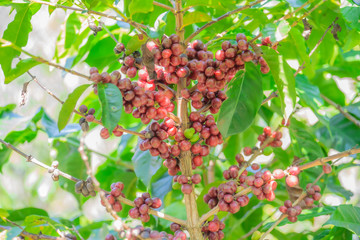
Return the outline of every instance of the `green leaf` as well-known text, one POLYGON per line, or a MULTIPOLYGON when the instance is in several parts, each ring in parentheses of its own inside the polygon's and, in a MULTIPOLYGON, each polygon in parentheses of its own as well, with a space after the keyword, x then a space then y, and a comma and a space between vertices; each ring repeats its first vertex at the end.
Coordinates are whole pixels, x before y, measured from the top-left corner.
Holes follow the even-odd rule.
POLYGON ((253 121, 261 105, 263 97, 262 90, 262 77, 256 66, 252 63, 247 63, 245 73, 239 72, 228 86, 227 94, 228 98, 222 105, 220 111, 218 122, 219 129, 224 137, 230 136, 241 132, 247 129, 253 121))
POLYGON ((154 11, 153 0, 131 0, 129 7, 130 17, 134 15, 136 13, 146 13, 154 11))
POLYGON ((9 215, 8 211, 4 209, 0 208, 0 218, 4 220, 5 222, 5 217, 6 219, 9 215))
POLYGON ((15 210, 9 211, 10 215, 7 218, 12 221, 20 221, 25 220, 26 217, 30 215, 37 215, 47 217, 49 216, 47 212, 46 211, 42 209, 29 207, 30 208, 26 208, 15 210))
POLYGON ((162 160, 161 158, 157 156, 158 157, 151 156, 150 152, 148 151, 141 151, 137 145, 135 153, 132 159, 134 166, 136 176, 148 187, 150 186, 152 177, 162 165, 162 160))
POLYGON ((262 47, 264 55, 263 56, 267 62, 270 68, 270 71, 274 79, 278 89, 281 100, 281 106, 283 113, 285 113, 286 118, 288 118, 292 111, 295 105, 296 101, 295 78, 294 78, 292 70, 288 64, 282 56, 276 53, 276 51, 270 48, 266 47, 262 47))
POLYGON ((291 28, 290 32, 288 33, 288 37, 281 41, 281 43, 277 50, 287 59, 298 59, 300 65, 304 63, 306 67, 302 70, 309 78, 313 77, 315 73, 314 72, 313 66, 310 62, 310 59, 307 50, 304 38, 301 33, 297 28, 291 28))
POLYGON ((359 23, 360 15, 360 9, 359 7, 352 4, 352 6, 348 6, 341 8, 341 12, 344 18, 345 19, 347 20, 349 25, 353 28, 357 29, 359 32, 360 28, 360 21, 359 23))
MULTIPOLYGON (((2 38, 7 40, 13 43, 19 47, 23 47, 27 44, 28 38, 28 34, 32 31, 31 20, 32 16, 39 10, 41 5, 39 4, 25 3, 27 4, 16 4, 12 5, 15 10, 16 8, 16 14, 14 20, 8 24, 7 28, 4 32, 2 38)), ((2 49, 0 52, 0 64, 6 78, 9 74, 14 75, 11 71, 12 60, 21 54, 19 52, 9 47, 1 47, 2 49)), ((14 72, 20 72, 19 68, 14 72)), ((6 80, 9 82, 12 80, 6 80)))
POLYGON ((222 10, 231 9, 234 7, 234 1, 228 0, 219 1, 217 0, 210 0, 206 1, 202 0, 187 0, 185 4, 185 7, 190 6, 203 6, 211 8, 222 9, 222 10))
POLYGON ((75 12, 72 12, 74 13, 70 14, 66 22, 65 45, 64 43, 65 50, 71 47, 74 42, 74 38, 75 40, 77 37, 77 32, 81 27, 81 22, 79 18, 79 14, 75 12))
POLYGON ((291 118, 290 131, 291 139, 293 144, 294 154, 297 156, 308 156, 308 158, 312 159, 316 159, 322 157, 324 157, 324 154, 320 146, 320 143, 317 142, 316 138, 310 131, 304 123, 300 122, 293 118, 292 120, 291 118))
POLYGON ((120 91, 118 87, 117 88, 114 84, 108 83, 109 84, 104 84, 99 83, 97 86, 99 99, 101 103, 102 111, 102 122, 104 125, 109 131, 111 133, 116 126, 119 121, 121 116, 122 104, 122 96, 120 91))
POLYGON ((145 36, 141 34, 136 34, 138 35, 134 35, 128 42, 126 46, 126 55, 128 55, 134 52, 135 51, 139 50, 143 44, 145 44, 148 38, 145 36), (143 39, 140 40, 140 39, 141 38, 143 39))
POLYGON ((6 74, 5 79, 5 84, 7 84, 11 82, 26 72, 33 67, 41 63, 31 58, 29 59, 23 59, 18 62, 15 67, 16 68, 13 68, 6 74))
MULTIPOLYGON (((164 199, 167 194, 172 191, 172 186, 173 176, 168 175, 167 169, 163 167, 156 173, 152 179, 151 188, 151 195, 152 197, 156 197, 160 198, 164 203, 164 199)), ((164 208, 162 206, 160 209, 164 208)))
POLYGON ((212 18, 210 16, 203 12, 199 11, 194 11, 186 14, 183 19, 183 28, 186 26, 197 23, 202 22, 207 22, 212 20, 212 18))
POLYGON ((337 227, 341 227, 345 228, 354 232, 355 234, 360 235, 360 208, 352 205, 341 205, 337 207, 336 211, 332 214, 330 218, 324 225, 331 224, 336 226, 337 227))
MULTIPOLYGON (((78 150, 79 142, 76 138, 71 138, 71 141, 75 142, 78 144, 75 146, 65 141, 64 141, 59 138, 53 141, 53 148, 55 148, 57 152, 56 158, 59 163, 59 170, 67 173, 79 179, 85 180, 87 175, 86 172, 86 168, 78 150)), ((78 201, 80 200, 80 195, 75 193, 75 183, 67 179, 60 177, 59 181, 60 187, 69 192, 73 194, 78 201)))
POLYGON ((310 83, 305 75, 297 75, 296 78, 296 91, 301 100, 303 100, 315 113, 324 103, 324 102, 320 95, 320 91, 318 87, 310 83))
POLYGON ((360 34, 359 32, 355 30, 351 30, 348 34, 348 36, 345 40, 344 46, 341 48, 345 51, 343 52, 347 52, 360 45, 360 34))
POLYGON ((65 128, 70 119, 77 102, 80 97, 83 93, 91 84, 85 84, 78 87, 71 93, 68 96, 61 108, 58 119, 58 127, 59 131, 60 131, 65 128))
POLYGON ((45 111, 44 114, 41 120, 42 121, 42 125, 45 127, 45 131, 48 135, 50 138, 54 138, 61 137, 65 136, 71 133, 77 132, 77 131, 81 130, 81 128, 79 124, 68 124, 63 130, 59 131, 58 127, 55 121, 49 116, 48 116, 45 111))
MULTIPOLYGON (((315 217, 325 215, 329 215, 334 213, 335 210, 336 212, 336 207, 330 206, 324 206, 326 207, 315 208, 308 210, 303 210, 303 211, 298 217, 298 221, 303 221, 307 220, 312 219, 315 217)), ((266 224, 261 228, 261 231, 265 231, 269 229, 274 223, 275 222, 271 222, 266 224)), ((286 218, 277 226, 282 226, 287 224, 291 224, 291 222, 286 218)))

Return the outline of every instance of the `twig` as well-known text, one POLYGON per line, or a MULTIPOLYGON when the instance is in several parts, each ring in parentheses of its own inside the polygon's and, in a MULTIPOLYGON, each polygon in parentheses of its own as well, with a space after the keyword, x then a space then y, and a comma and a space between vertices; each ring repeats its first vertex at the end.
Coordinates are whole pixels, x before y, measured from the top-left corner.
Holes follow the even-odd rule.
POLYGON ((337 104, 322 94, 319 95, 329 104, 333 106, 346 117, 349 121, 353 122, 356 126, 360 127, 360 121, 358 120, 350 114, 343 109, 339 104, 337 104))
MULTIPOLYGON (((13 222, 8 219, 5 220, 7 221, 13 225, 21 229, 23 231, 18 235, 25 237, 27 237, 34 240, 46 239, 55 240, 66 240, 66 238, 64 237, 58 237, 41 234, 42 233, 38 234, 30 233, 26 231, 25 232, 23 227, 19 225, 14 222, 13 222)), ((11 228, 12 227, 4 226, 0 225, 0 229, 1 229, 9 231, 11 228)))
POLYGON ((171 88, 168 86, 162 83, 158 82, 156 82, 156 85, 159 86, 164 89, 170 90, 174 95, 175 96, 176 95, 176 91, 171 88))
POLYGON ((41 57, 38 57, 24 50, 13 43, 4 39, 0 38, 0 43, 5 44, 2 46, 8 46, 31 57, 33 59, 39 62, 44 63, 48 65, 52 66, 56 68, 72 74, 78 76, 79 76, 88 80, 90 80, 90 77, 81 73, 75 71, 64 67, 60 65, 53 63, 41 57))
POLYGON ((278 23, 277 22, 291 18, 293 15, 302 9, 314 0, 309 0, 306 2, 295 10, 296 11, 290 12, 284 16, 279 19, 275 20, 274 23, 278 23))
POLYGON ((99 23, 102 27, 104 30, 105 28, 105 30, 116 43, 119 43, 117 39, 116 38, 106 26, 102 21, 99 21, 99 23))
MULTIPOLYGON (((0 142, 6 146, 8 148, 14 151, 20 155, 27 159, 27 161, 31 162, 37 165, 49 170, 51 167, 37 160, 30 155, 28 155, 17 148, 11 144, 4 141, 4 140, 0 139, 0 142)), ((186 222, 185 221, 168 215, 158 211, 151 209, 150 208, 149 213, 169 221, 175 222, 181 225, 185 226, 186 222)), ((72 181, 75 182, 81 181, 81 179, 78 179, 70 175, 59 170, 59 175, 72 181)), ((135 206, 133 202, 125 198, 119 197, 118 200, 123 203, 131 206, 135 206)), ((102 190, 102 191, 106 192, 103 190, 102 190)))
POLYGON ((274 98, 278 97, 278 90, 273 92, 267 97, 267 98, 262 101, 262 105, 266 104, 267 102, 274 98))
POLYGON ((248 5, 246 5, 234 10, 227 13, 214 20, 207 23, 203 26, 190 35, 185 41, 185 45, 186 44, 192 40, 190 39, 192 39, 202 31, 207 28, 216 23, 227 17, 228 17, 233 14, 237 13, 241 11, 249 8, 265 0, 258 0, 248 5))
MULTIPOLYGON (((46 170, 52 169, 51 167, 41 162, 35 158, 30 155, 28 155, 17 148, 11 144, 1 139, 0 138, 0 142, 6 146, 8 148, 14 151, 24 157, 27 161, 35 164, 43 168, 48 169, 46 170)), ((70 175, 66 173, 59 170, 59 175, 72 181, 76 182, 81 181, 81 180, 70 175)))
MULTIPOLYGON (((139 23, 137 23, 125 17, 126 18, 122 18, 115 16, 109 15, 104 13, 86 9, 75 7, 66 6, 49 2, 42 1, 36 0, 30 0, 30 2, 32 2, 50 6, 54 6, 52 7, 67 9, 80 12, 84 14, 85 13, 97 15, 108 18, 118 21, 124 22, 128 23, 133 26, 139 31, 147 36, 146 32, 141 28, 147 28, 146 26, 139 23)), ((111 7, 115 10, 113 6, 109 6, 111 7)))
POLYGON ((155 5, 163 8, 169 10, 174 13, 175 11, 175 9, 174 8, 158 2, 154 1, 153 2, 154 6, 155 5))
MULTIPOLYGON (((320 45, 324 38, 327 33, 330 29, 335 23, 338 19, 338 17, 336 17, 334 21, 329 25, 322 36, 314 47, 310 52, 309 55, 309 59, 312 55, 320 45)), ((262 105, 266 103, 272 99, 273 98, 278 97, 278 95, 279 91, 277 89, 275 92, 271 93, 271 95, 265 99, 264 100, 262 103, 262 105)), ((298 67, 298 68, 294 74, 294 78, 302 69, 303 71, 305 64, 305 60, 302 65, 298 67)))
MULTIPOLYGON (((61 100, 53 93, 47 88, 40 83, 35 76, 33 76, 29 71, 27 72, 37 84, 51 96, 59 102, 59 103, 64 104, 64 101, 61 100)), ((118 129, 118 130, 123 132, 141 137, 145 137, 145 135, 140 133, 122 128, 118 129)), ((78 115, 84 117, 86 115, 80 112, 75 109, 74 108, 73 112, 78 115)), ((99 124, 99 125, 103 125, 102 122, 96 119, 94 119, 93 122, 99 124)))
POLYGON ((257 225, 253 228, 247 233, 238 239, 239 240, 245 239, 251 235, 256 231, 268 220, 278 211, 275 210, 274 212, 265 219, 262 221, 257 225))
POLYGON ((99 192, 101 200, 102 200, 105 205, 106 209, 114 219, 121 222, 121 226, 126 229, 127 227, 122 221, 121 219, 112 208, 111 205, 105 195, 105 192, 100 188, 100 184, 97 180, 92 171, 89 161, 88 157, 85 152, 84 147, 84 140, 86 135, 85 131, 80 139, 80 145, 78 149, 78 150, 87 170, 87 174, 90 176, 94 186, 96 192, 99 192))
POLYGON ((330 161, 340 158, 346 157, 351 155, 360 153, 360 148, 355 148, 342 152, 326 157, 322 158, 319 158, 311 162, 299 166, 300 171, 301 170, 304 170, 315 166, 319 166, 322 165, 327 162, 330 161))
MULTIPOLYGON (((264 240, 266 236, 267 235, 284 219, 289 215, 285 214, 282 214, 278 220, 263 234, 259 240, 264 240)), ((307 192, 305 190, 292 205, 295 206, 297 205, 307 196, 307 192)), ((324 173, 323 171, 309 187, 310 189, 324 174, 324 173)))
POLYGON ((206 104, 198 110, 196 111, 199 113, 205 112, 209 110, 211 106, 211 102, 210 102, 206 104))
POLYGON ((293 27, 297 25, 302 19, 306 17, 313 11, 317 8, 323 3, 327 0, 322 0, 311 9, 303 15, 290 26, 293 27))
MULTIPOLYGON (((134 171, 134 166, 130 164, 128 164, 122 161, 121 160, 107 155, 99 152, 95 150, 91 149, 87 147, 86 146, 85 151, 94 153, 95 154, 111 160, 115 162, 116 162, 116 164, 124 167, 130 170, 134 171)), ((68 139, 66 139, 66 142, 76 147, 78 147, 80 146, 76 143, 68 139)))

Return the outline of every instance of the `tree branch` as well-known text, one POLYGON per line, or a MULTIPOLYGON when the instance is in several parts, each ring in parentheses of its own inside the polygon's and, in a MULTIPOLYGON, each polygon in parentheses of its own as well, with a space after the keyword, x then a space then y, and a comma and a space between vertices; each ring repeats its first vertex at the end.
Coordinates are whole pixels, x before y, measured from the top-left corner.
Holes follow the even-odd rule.
POLYGON ((227 17, 231 16, 233 14, 237 13, 241 11, 249 8, 265 0, 258 0, 248 5, 246 5, 234 10, 227 13, 214 20, 207 23, 189 36, 185 41, 185 45, 186 44, 189 42, 197 35, 202 31, 207 28, 216 23, 227 17))
POLYGON ((306 2, 295 10, 296 11, 290 12, 284 16, 279 19, 275 20, 274 23, 276 23, 280 21, 285 20, 290 18, 296 13, 312 2, 313 2, 313 0, 309 0, 306 2))
MULTIPOLYGON (((61 100, 53 93, 47 88, 40 83, 37 79, 36 76, 32 75, 28 70, 27 72, 32 79, 33 80, 45 91, 51 96, 59 102, 59 103, 64 104, 64 101, 61 100)), ((145 135, 140 133, 122 128, 118 130, 129 134, 130 134, 138 136, 144 138, 145 136, 145 135)), ((75 109, 74 108, 73 112, 78 115, 84 117, 86 115, 80 112, 75 109)), ((94 119, 93 122, 103 126, 102 122, 96 119, 94 119)))
POLYGON ((322 165, 327 162, 330 161, 344 157, 350 156, 351 155, 360 153, 360 148, 355 148, 342 152, 326 157, 322 158, 319 158, 311 162, 299 166, 300 171, 301 170, 304 170, 309 168, 322 165))
POLYGON ((27 55, 33 59, 39 62, 44 63, 51 66, 77 76, 79 76, 88 80, 90 80, 90 76, 88 76, 70 69, 66 68, 62 66, 51 62, 41 57, 38 57, 24 50, 13 43, 4 39, 1 39, 0 37, 0 43, 4 44, 3 47, 10 47, 17 51, 21 52, 27 55))
MULTIPOLYGON (((11 144, 4 141, 4 140, 0 139, 0 142, 6 146, 8 148, 14 151, 25 158, 26 158, 28 162, 31 162, 35 164, 48 170, 51 168, 51 167, 37 160, 30 155, 28 155, 17 148, 11 144)), ((183 226, 187 226, 185 221, 168 215, 158 211, 151 209, 150 208, 149 213, 169 221, 175 222, 183 226)), ((70 180, 74 182, 78 182, 82 179, 78 179, 70 175, 59 170, 59 175, 70 180)), ((121 202, 128 205, 133 206, 135 206, 133 202, 132 201, 125 198, 120 197, 116 198, 121 202)), ((107 192, 101 189, 103 191, 107 194, 107 192)))
MULTIPOLYGON (((46 235, 39 233, 41 234, 36 234, 30 233, 26 231, 25 232, 23 227, 8 219, 5 220, 7 221, 13 225, 21 229, 23 231, 18 235, 25 237, 27 237, 34 240, 46 239, 55 240, 66 240, 66 237, 58 237, 46 235)), ((0 229, 7 230, 7 231, 11 230, 11 227, 5 226, 0 225, 0 229)))
POLYGON ((358 120, 350 114, 343 109, 339 104, 337 104, 322 94, 319 95, 329 104, 333 106, 341 113, 350 121, 354 123, 357 127, 360 127, 360 121, 358 120))
MULTIPOLYGON (((122 18, 115 16, 109 15, 104 13, 86 9, 75 7, 66 6, 49 2, 42 1, 36 0, 30 0, 30 2, 32 2, 41 4, 51 6, 58 8, 69 9, 69 10, 78 11, 78 12, 92 14, 97 15, 108 18, 118 21, 125 22, 131 25, 137 29, 138 31, 147 36, 147 33, 141 28, 147 28, 146 26, 135 22, 128 18, 123 15, 123 18, 122 18)), ((110 6, 112 9, 116 11, 114 6, 110 6)), ((119 13, 118 10, 117 13, 119 13)))
POLYGON ((175 11, 175 9, 171 7, 161 3, 154 1, 153 0, 153 4, 156 6, 162 7, 163 8, 169 10, 174 13, 175 11))
POLYGON ((277 212, 276 209, 273 213, 266 218, 253 228, 247 233, 239 238, 238 240, 242 240, 248 238, 250 236, 256 231, 268 220, 277 212))
POLYGON ((100 197, 103 202, 105 205, 107 212, 116 220, 120 222, 121 228, 123 228, 127 229, 128 227, 123 223, 121 219, 117 214, 112 208, 111 205, 105 195, 105 192, 100 188, 100 184, 97 180, 93 173, 87 156, 84 149, 84 140, 86 135, 85 131, 80 139, 80 145, 78 149, 78 150, 87 170, 87 174, 90 176, 94 186, 96 192, 99 192, 100 197))
MULTIPOLYGON (((259 240, 264 240, 266 236, 267 235, 284 219, 289 215, 285 214, 282 214, 278 220, 263 234, 259 240)), ((307 195, 307 193, 308 192, 304 191, 303 192, 299 197, 292 205, 295 206, 299 204, 307 195)), ((310 188, 314 185, 315 185, 318 180, 324 175, 324 173, 323 171, 309 187, 310 188)))
POLYGON ((317 8, 323 3, 327 0, 322 0, 311 9, 303 15, 290 26, 293 27, 297 25, 302 19, 306 17, 313 11, 317 8))

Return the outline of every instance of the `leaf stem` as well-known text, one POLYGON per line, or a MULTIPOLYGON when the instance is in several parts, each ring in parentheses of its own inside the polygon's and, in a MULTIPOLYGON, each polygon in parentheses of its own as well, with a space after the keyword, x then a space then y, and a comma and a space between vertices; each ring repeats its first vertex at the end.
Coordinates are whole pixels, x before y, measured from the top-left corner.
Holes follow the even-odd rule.
POLYGON ((175 9, 174 8, 164 4, 154 1, 153 0, 153 4, 156 6, 162 7, 163 8, 169 10, 174 13, 175 11, 175 9))

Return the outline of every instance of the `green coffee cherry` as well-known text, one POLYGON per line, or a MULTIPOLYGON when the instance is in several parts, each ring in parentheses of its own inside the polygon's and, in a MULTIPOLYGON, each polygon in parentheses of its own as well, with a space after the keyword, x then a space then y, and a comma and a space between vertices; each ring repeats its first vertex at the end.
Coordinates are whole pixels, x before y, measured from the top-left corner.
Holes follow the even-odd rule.
POLYGON ((271 147, 267 147, 263 149, 263 154, 266 156, 268 156, 272 154, 273 150, 271 147))
POLYGON ((200 135, 201 134, 197 133, 195 134, 194 134, 190 140, 190 142, 194 143, 198 141, 200 139, 200 135))
POLYGON ((184 132, 184 136, 188 139, 191 139, 195 133, 195 129, 193 128, 188 128, 190 129, 186 129, 184 132))
POLYGON ((177 190, 181 188, 181 184, 177 182, 175 182, 172 184, 172 188, 175 190, 177 190))

